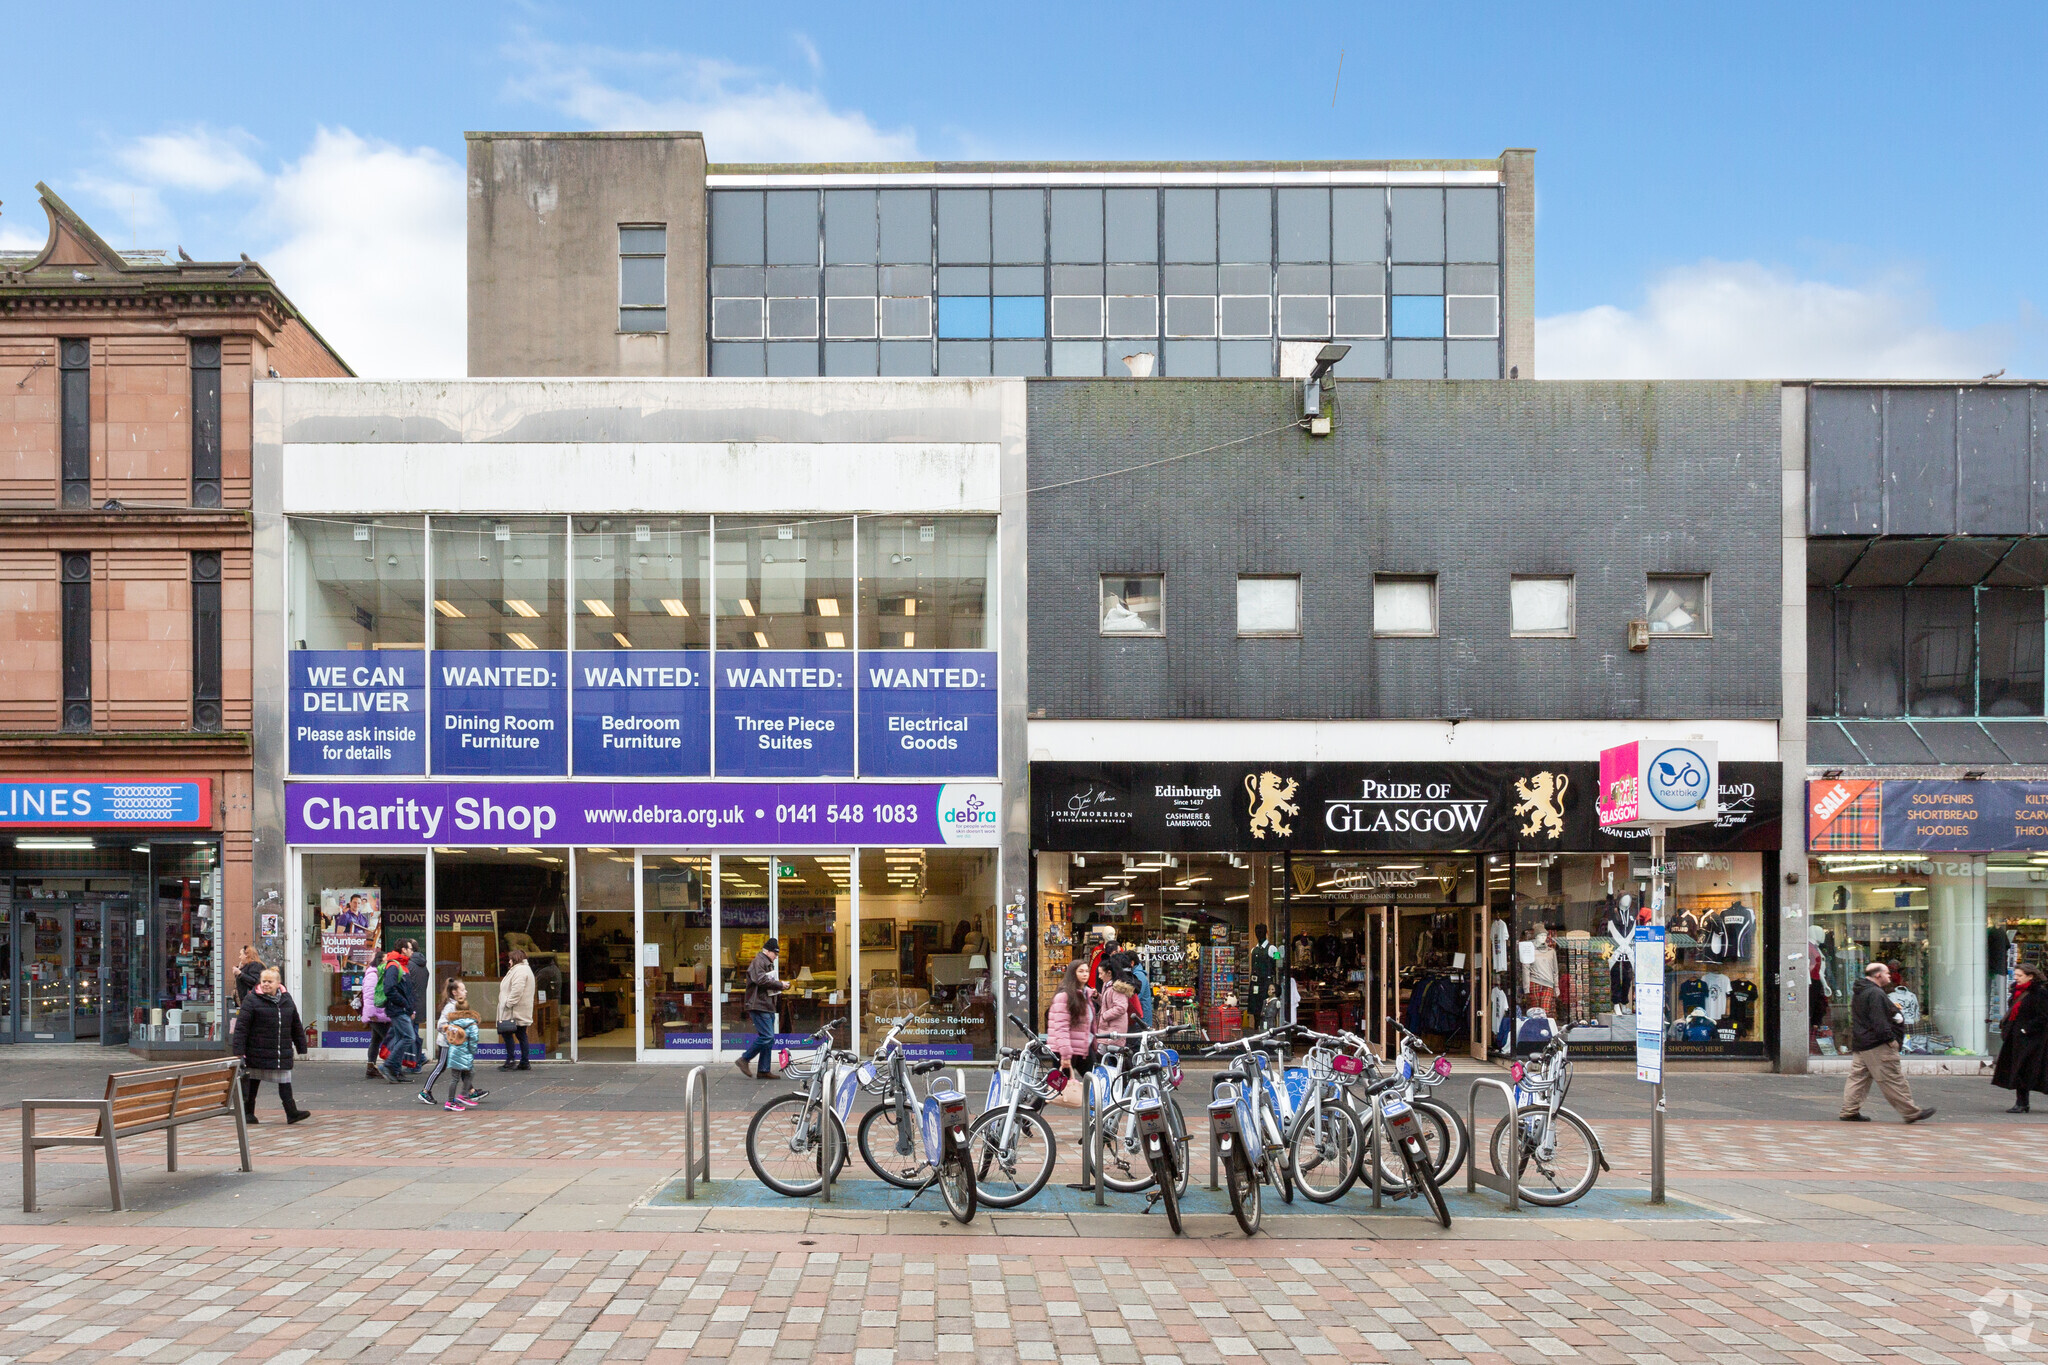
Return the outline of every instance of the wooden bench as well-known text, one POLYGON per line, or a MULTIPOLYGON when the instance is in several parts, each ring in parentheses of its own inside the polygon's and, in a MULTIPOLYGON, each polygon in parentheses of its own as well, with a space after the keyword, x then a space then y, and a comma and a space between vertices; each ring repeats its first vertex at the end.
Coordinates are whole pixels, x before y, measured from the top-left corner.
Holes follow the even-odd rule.
POLYGON ((166 1133, 168 1171, 178 1170, 177 1129, 183 1125, 219 1118, 233 1118, 244 1173, 252 1170, 240 1084, 241 1059, 230 1058, 161 1066, 109 1075, 102 1099, 26 1099, 21 1102, 24 1211, 37 1211, 36 1153, 45 1147, 96 1146, 104 1149, 114 1211, 125 1210, 118 1140, 159 1131, 166 1133), (92 1129, 60 1132, 37 1132, 37 1113, 42 1110, 89 1111, 99 1116, 92 1129))

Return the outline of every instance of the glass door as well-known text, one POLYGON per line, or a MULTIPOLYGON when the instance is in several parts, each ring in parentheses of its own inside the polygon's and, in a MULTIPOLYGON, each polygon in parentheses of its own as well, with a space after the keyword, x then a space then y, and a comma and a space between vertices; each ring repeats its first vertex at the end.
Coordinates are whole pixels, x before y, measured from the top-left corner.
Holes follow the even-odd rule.
POLYGON ((101 977, 103 962, 103 908, 97 901, 78 904, 72 911, 70 954, 73 1003, 72 1033, 75 1040, 98 1040, 102 1033, 103 998, 101 977))
POLYGON ((16 1020, 15 997, 16 929, 12 904, 13 883, 11 878, 0 877, 0 1043, 15 1042, 16 1020))
POLYGON ((75 1040, 72 1031, 72 987, 70 969, 71 954, 68 913, 60 907, 25 908, 21 914, 22 958, 21 991, 26 1019, 24 1041, 67 1042, 75 1040))
POLYGON ((714 993, 719 981, 712 928, 711 859, 708 855, 643 852, 640 856, 639 1011, 641 1056, 711 1051, 714 1046, 714 993))
POLYGON ((717 928, 718 960, 715 968, 720 999, 719 1049, 736 1054, 750 1045, 757 1029, 745 1008, 749 967, 774 929, 774 903, 779 859, 763 855, 721 855, 717 860, 717 928))

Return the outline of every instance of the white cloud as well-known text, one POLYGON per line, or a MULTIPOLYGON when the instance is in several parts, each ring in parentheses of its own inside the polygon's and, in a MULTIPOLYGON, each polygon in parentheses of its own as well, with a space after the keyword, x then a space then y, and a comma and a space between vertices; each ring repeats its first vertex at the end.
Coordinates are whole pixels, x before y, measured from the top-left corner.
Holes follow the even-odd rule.
POLYGON ((440 377, 466 374, 465 293, 465 205, 461 167, 432 148, 407 149, 364 139, 346 129, 320 129, 308 151, 268 183, 259 220, 274 242, 258 258, 319 332, 364 376, 440 377))
POLYGON ((224 136, 198 125, 186 130, 154 134, 138 138, 117 152, 117 159, 132 174, 146 184, 207 193, 260 186, 266 180, 262 169, 242 148, 252 139, 240 132, 224 136))
MULTIPOLYGON (((720 61, 664 52, 634 53, 591 47, 566 48, 542 42, 527 42, 506 52, 526 70, 512 81, 513 93, 547 104, 589 127, 608 130, 690 130, 703 132, 709 157, 717 161, 859 161, 912 159, 917 153, 912 129, 881 130, 858 110, 834 110, 818 91, 797 88, 747 68, 720 61)), ((815 73, 819 66, 814 48, 799 35, 815 73)))
POLYGON ((2003 367, 2010 340, 1997 329, 1954 330, 1936 320, 1930 300, 1906 278, 1888 277, 1854 288, 1805 279, 1755 263, 1707 261, 1661 274, 1650 286, 1641 307, 1634 311, 1606 305, 1537 320, 1537 374, 1548 379, 1791 378, 1972 378, 2003 367))

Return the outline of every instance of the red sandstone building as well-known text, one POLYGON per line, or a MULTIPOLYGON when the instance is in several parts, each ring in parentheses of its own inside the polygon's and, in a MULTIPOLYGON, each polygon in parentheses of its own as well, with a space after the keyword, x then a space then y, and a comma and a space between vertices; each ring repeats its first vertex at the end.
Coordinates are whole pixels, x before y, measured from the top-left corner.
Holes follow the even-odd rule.
POLYGON ((261 377, 343 377, 352 373, 254 261, 198 262, 113 249, 46 187, 38 185, 50 230, 40 252, 0 254, 0 915, 0 1043, 92 1041, 144 1051, 219 1050, 233 993, 234 954, 251 942, 272 962, 286 956, 281 905, 256 906, 251 874, 251 445, 253 384, 261 377))

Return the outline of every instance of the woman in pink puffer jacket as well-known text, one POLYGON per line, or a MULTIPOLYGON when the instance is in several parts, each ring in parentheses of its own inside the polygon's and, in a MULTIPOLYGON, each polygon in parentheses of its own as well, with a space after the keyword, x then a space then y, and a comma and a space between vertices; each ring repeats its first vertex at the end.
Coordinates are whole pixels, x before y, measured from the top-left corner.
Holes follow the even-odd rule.
POLYGON ((1047 1043, 1070 1072, 1083 1075, 1088 1069, 1096 1025, 1096 1009, 1092 998, 1080 975, 1081 963, 1070 964, 1047 1012, 1045 1035, 1047 1043))

